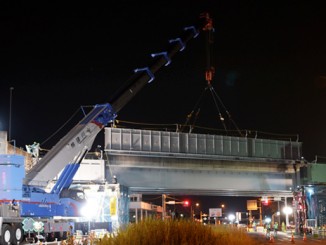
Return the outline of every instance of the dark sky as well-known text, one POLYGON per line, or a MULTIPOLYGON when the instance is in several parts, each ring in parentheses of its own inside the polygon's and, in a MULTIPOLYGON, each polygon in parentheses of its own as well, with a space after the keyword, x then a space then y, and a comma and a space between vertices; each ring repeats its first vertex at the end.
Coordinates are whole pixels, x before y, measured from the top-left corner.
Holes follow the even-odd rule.
MULTIPOLYGON (((0 75, 0 130, 9 130, 10 87, 14 87, 12 94, 12 111, 11 138, 16 140, 16 144, 22 147, 35 141, 42 143, 67 121, 80 106, 109 102, 112 95, 133 75, 133 69, 151 64, 150 54, 163 51, 168 45, 168 40, 180 36, 184 27, 192 25, 198 21, 200 13, 209 12, 214 20, 214 44, 210 53, 216 70, 213 86, 239 128, 268 132, 286 137, 298 134, 303 144, 303 155, 309 160, 313 160, 315 155, 326 156, 326 118, 325 114, 326 96, 326 17, 321 1, 156 1, 148 2, 118 0, 103 5, 90 2, 74 6, 60 5, 15 5, 1 8, 0 29, 1 60, 0 75)), ((184 123, 187 115, 193 108, 206 84, 204 75, 206 67, 205 39, 203 35, 188 43, 186 50, 174 57, 172 64, 156 74, 156 80, 141 91, 119 114, 119 120, 158 124, 184 123)), ((208 95, 197 122, 200 126, 221 129, 216 108, 208 95)), ((60 132, 56 137, 44 143, 43 148, 50 148, 65 132, 60 132)))

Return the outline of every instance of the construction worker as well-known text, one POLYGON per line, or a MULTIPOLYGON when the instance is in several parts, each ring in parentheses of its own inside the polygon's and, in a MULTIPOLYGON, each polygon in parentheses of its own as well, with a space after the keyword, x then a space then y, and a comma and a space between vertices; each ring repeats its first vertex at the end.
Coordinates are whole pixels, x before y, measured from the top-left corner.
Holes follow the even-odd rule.
POLYGON ((265 227, 266 227, 266 239, 269 240, 271 235, 270 233, 271 229, 271 227, 270 223, 267 223, 265 227))
POLYGON ((276 223, 275 221, 274 226, 274 236, 277 236, 278 226, 279 226, 277 221, 276 223))

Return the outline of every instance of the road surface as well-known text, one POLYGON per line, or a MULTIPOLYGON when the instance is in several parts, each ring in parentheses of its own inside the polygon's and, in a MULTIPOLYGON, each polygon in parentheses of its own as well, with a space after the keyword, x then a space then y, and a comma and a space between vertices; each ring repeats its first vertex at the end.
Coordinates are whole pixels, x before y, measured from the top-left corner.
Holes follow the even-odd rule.
POLYGON ((258 241, 260 245, 265 245, 273 243, 276 244, 301 244, 322 245, 326 245, 326 237, 320 237, 322 236, 316 237, 311 236, 313 235, 307 235, 305 240, 302 235, 293 235, 293 239, 291 233, 280 232, 279 231, 277 236, 273 239, 266 239, 266 237, 265 233, 259 232, 248 232, 249 236, 253 237, 254 239, 258 241))

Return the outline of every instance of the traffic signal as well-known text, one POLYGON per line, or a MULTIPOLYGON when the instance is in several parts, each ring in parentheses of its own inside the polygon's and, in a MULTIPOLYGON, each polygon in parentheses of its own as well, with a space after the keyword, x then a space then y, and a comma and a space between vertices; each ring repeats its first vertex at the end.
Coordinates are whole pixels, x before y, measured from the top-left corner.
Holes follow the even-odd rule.
POLYGON ((261 204, 265 206, 268 206, 270 202, 269 198, 267 196, 263 196, 260 200, 261 200, 261 204))
POLYGON ((187 200, 185 200, 184 202, 183 200, 183 205, 184 207, 188 207, 190 204, 191 203, 187 200))

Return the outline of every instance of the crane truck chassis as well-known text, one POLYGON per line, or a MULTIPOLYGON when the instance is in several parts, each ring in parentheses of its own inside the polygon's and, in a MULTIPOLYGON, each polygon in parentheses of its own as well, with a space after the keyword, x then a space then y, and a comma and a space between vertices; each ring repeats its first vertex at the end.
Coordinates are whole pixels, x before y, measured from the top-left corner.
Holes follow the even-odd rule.
POLYGON ((95 105, 93 109, 73 128, 42 158, 25 174, 24 157, 20 155, 0 154, 0 244, 18 244, 31 235, 36 238, 38 234, 43 234, 50 240, 50 234, 60 233, 57 238, 62 239, 74 223, 73 217, 81 217, 79 210, 85 203, 85 196, 83 190, 71 188, 73 178, 86 154, 90 150, 97 135, 105 126, 114 121, 119 111, 147 84, 153 81, 158 70, 171 63, 171 58, 177 53, 184 50, 188 41, 197 37, 201 31, 212 31, 212 21, 208 14, 201 15, 198 26, 185 27, 182 37, 170 40, 167 51, 152 54, 154 61, 149 67, 134 69, 135 74, 131 77, 126 86, 120 89, 109 103, 95 105), (56 216, 65 217, 64 221, 55 220, 56 216), (61 173, 58 179, 54 180, 61 173))

